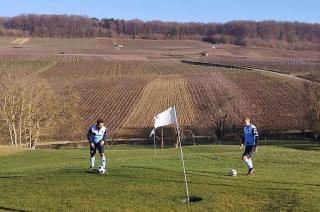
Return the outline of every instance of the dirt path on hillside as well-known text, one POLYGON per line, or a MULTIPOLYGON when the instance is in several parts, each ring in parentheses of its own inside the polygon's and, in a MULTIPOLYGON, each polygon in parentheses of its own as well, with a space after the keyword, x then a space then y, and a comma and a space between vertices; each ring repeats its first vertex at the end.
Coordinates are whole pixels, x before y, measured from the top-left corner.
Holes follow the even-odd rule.
POLYGON ((12 44, 17 45, 22 45, 31 39, 29 38, 18 38, 14 40, 10 43, 12 44))
POLYGON ((253 69, 249 69, 251 70, 263 73, 263 74, 274 75, 285 77, 297 80, 304 82, 320 84, 319 82, 303 78, 300 77, 295 75, 296 74, 287 74, 283 73, 275 72, 269 70, 256 68, 251 68, 253 69))
POLYGON ((241 66, 218 63, 199 62, 185 60, 181 60, 182 63, 190 64, 195 65, 209 66, 226 68, 233 69, 239 69, 255 71, 260 72, 263 74, 271 75, 275 76, 275 75, 283 77, 286 77, 304 82, 306 82, 320 84, 319 82, 303 78, 298 76, 294 74, 290 74, 282 73, 276 70, 264 69, 253 67, 241 66))

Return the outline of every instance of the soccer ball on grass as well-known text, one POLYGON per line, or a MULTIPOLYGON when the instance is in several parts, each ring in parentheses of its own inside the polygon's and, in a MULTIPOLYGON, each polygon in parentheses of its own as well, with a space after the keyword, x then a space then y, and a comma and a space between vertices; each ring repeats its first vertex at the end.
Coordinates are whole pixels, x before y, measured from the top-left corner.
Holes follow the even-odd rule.
POLYGON ((100 174, 104 174, 106 171, 104 167, 102 166, 101 165, 98 169, 98 171, 100 174))
POLYGON ((228 174, 230 176, 237 176, 237 171, 235 169, 231 169, 228 174))

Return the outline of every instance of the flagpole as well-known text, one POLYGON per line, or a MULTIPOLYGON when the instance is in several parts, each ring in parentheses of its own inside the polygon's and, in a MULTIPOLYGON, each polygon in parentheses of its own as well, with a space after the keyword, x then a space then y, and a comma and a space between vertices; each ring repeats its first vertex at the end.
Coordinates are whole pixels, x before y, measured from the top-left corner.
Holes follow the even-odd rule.
POLYGON ((156 158, 156 138, 155 127, 154 130, 154 147, 155 155, 154 155, 156 158))
POLYGON ((183 169, 185 181, 186 192, 187 196, 187 202, 190 202, 189 192, 187 178, 186 171, 185 167, 183 154, 181 142, 180 135, 179 125, 178 123, 176 109, 174 105, 174 111, 176 120, 176 124, 178 136, 179 147, 180 147, 181 158, 183 169))

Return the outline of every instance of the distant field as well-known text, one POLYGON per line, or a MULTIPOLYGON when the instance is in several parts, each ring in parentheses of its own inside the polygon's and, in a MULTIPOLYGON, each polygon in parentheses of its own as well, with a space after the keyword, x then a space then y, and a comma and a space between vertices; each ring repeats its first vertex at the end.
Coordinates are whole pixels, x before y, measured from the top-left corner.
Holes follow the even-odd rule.
POLYGON ((319 146, 301 142, 294 144, 287 142, 273 141, 279 145, 260 146, 254 158, 256 171, 254 176, 246 176, 247 171, 244 164, 240 161, 241 153, 237 145, 220 145, 190 146, 184 148, 186 169, 188 176, 190 195, 202 198, 201 202, 186 204, 181 202, 185 196, 184 181, 178 149, 169 149, 159 150, 156 159, 152 148, 127 146, 111 146, 107 148, 108 168, 108 173, 104 175, 88 172, 88 150, 45 150, 25 151, 9 155, 4 155, 0 151, 0 210, 49 211, 113 211, 117 210, 142 211, 156 211, 160 209, 164 211, 285 211, 318 211, 320 207, 320 184, 319 179, 320 171, 320 157, 319 146), (238 176, 234 177, 226 176, 231 167, 238 171, 238 176))
POLYGON ((84 128, 101 116, 107 118, 111 132, 120 136, 138 136, 146 137, 151 128, 154 115, 172 105, 176 105, 180 122, 182 127, 204 132, 208 126, 208 121, 211 117, 215 118, 214 109, 221 107, 226 103, 228 96, 235 97, 229 106, 230 120, 240 124, 243 117, 248 116, 254 117, 255 121, 260 128, 269 129, 299 129, 308 124, 307 116, 309 103, 303 83, 294 79, 272 75, 265 75, 261 73, 250 71, 188 65, 174 60, 146 61, 126 61, 122 62, 114 61, 95 61, 59 62, 52 67, 40 73, 42 77, 48 80, 57 91, 65 86, 70 86, 81 95, 83 104, 78 108, 85 119, 84 128), (146 131, 130 130, 131 129, 147 129, 146 131), (279 118, 281 122, 273 122, 279 118))
POLYGON ((320 52, 316 51, 296 51, 279 49, 248 47, 243 47, 232 45, 214 45, 209 43, 193 40, 162 40, 120 39, 98 38, 81 38, 77 39, 59 38, 32 38, 20 44, 14 44, 17 42, 17 38, 0 37, 0 54, 52 54, 58 55, 62 53, 67 54, 83 54, 106 55, 135 55, 141 57, 142 56, 155 59, 158 58, 171 58, 176 56, 183 57, 199 57, 201 51, 207 51, 210 56, 216 56, 245 58, 300 58, 319 59, 320 55, 320 52), (113 46, 114 43, 123 45, 123 48, 118 49, 113 46))
POLYGON ((201 57, 203 58, 198 58, 192 61, 211 63, 226 64, 231 65, 252 67, 270 70, 276 71, 278 72, 296 76, 306 79, 314 81, 320 82, 320 56, 316 59, 311 59, 289 58, 283 59, 276 58, 278 59, 258 58, 239 58, 217 57, 201 57))
POLYGON ((159 40, 159 41, 123 39, 95 38, 68 39, 66 38, 32 38, 21 44, 16 44, 18 40, 14 38, 11 39, 0 37, 0 54, 16 53, 21 54, 53 54, 58 55, 62 53, 65 54, 83 54, 106 55, 133 55, 139 58, 143 57, 162 58, 169 58, 173 55, 180 55, 181 58, 185 54, 190 54, 199 53, 202 49, 211 47, 211 45, 207 43, 199 41, 187 41, 159 40), (124 48, 117 48, 112 44, 121 44, 124 48))
MULTIPOLYGON (((179 121, 183 130, 191 130, 195 133, 207 135, 217 117, 214 110, 228 104, 228 118, 230 126, 241 126, 243 117, 248 116, 253 118, 255 124, 262 130, 301 130, 313 128, 309 116, 311 101, 303 81, 295 78, 271 73, 217 67, 199 66, 181 63, 180 58, 186 58, 204 61, 218 61, 226 63, 250 65, 262 68, 274 68, 284 73, 299 75, 309 79, 312 73, 318 76, 319 68, 319 52, 309 52, 282 50, 263 48, 248 48, 230 45, 216 45, 214 49, 211 44, 198 41, 158 41, 121 39, 115 40, 103 38, 85 39, 58 39, 32 38, 28 40, 20 40, 0 37, 0 72, 8 71, 19 76, 22 72, 34 73, 48 81, 54 91, 58 93, 67 87, 80 94, 81 102, 78 109, 84 120, 82 127, 83 131, 99 117, 106 118, 111 137, 148 137, 151 129, 153 116, 173 105, 177 106, 179 121), (200 51, 207 51, 210 56, 199 58, 200 51), (113 42, 122 44, 124 48, 115 48, 113 42), (19 44, 18 49, 15 43, 19 41, 24 41, 19 44), (226 103, 231 96, 233 101, 226 103)), ((77 136, 82 138, 83 134, 77 136)))

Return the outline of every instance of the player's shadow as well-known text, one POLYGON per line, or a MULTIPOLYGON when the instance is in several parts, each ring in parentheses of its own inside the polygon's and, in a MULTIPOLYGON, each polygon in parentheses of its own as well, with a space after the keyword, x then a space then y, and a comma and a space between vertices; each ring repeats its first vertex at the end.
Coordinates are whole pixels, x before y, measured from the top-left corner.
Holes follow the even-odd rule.
MULTIPOLYGON (((187 173, 193 175, 201 175, 197 173, 202 173, 213 174, 211 175, 202 175, 205 176, 210 177, 225 176, 229 176, 222 172, 210 171, 211 172, 205 171, 199 171, 191 170, 187 170, 187 173)), ((123 166, 121 167, 128 168, 143 169, 159 171, 163 172, 164 171, 168 172, 181 173, 182 171, 182 170, 180 171, 164 169, 152 167, 135 166, 123 166)))
POLYGON ((75 158, 71 158, 69 159, 76 160, 85 160, 87 158, 83 157, 73 157, 75 158))
MULTIPOLYGON (((297 183, 289 182, 273 181, 257 180, 255 180, 255 182, 264 183, 268 182, 271 183, 276 184, 289 185, 302 186, 300 185, 307 186, 311 186, 320 187, 320 184, 303 183, 297 183)), ((248 179, 241 179, 244 181, 251 181, 248 179)))
POLYGON ((298 144, 289 144, 283 145, 279 144, 281 145, 275 145, 279 147, 294 149, 296 150, 309 151, 320 151, 320 144, 302 144, 304 145, 298 144))
POLYGON ((196 170, 188 170, 188 174, 189 173, 196 175, 201 175, 209 177, 224 176, 230 176, 224 172, 210 171, 206 171, 200 170, 202 171, 196 170))
MULTIPOLYGON (((269 181, 270 183, 279 184, 294 185, 298 186, 302 185, 307 186, 320 186, 320 184, 316 184, 300 183, 285 182, 275 181, 269 181)), ((215 172, 200 171, 199 173, 193 173, 190 169, 190 172, 191 174, 201 176, 206 177, 221 178, 213 175, 202 174, 204 173, 208 173, 210 174, 215 172)), ((251 180, 250 178, 255 176, 249 176, 246 174, 237 174, 240 176, 244 176, 248 178, 243 178, 240 180, 245 181, 252 182, 252 178, 251 180)), ((254 180, 254 182, 266 183, 265 182, 267 181, 263 180, 254 180)), ((222 174, 222 176, 230 177, 227 174, 222 174)), ((230 179, 232 179, 231 177, 230 179)))
POLYGON ((97 174, 99 172, 97 171, 93 171, 87 170, 83 173, 92 174, 97 174))
POLYGON ((82 174, 80 173, 92 174, 96 174, 99 172, 96 170, 83 169, 79 168, 67 168, 62 170, 64 171, 62 172, 67 173, 78 173, 82 174))
MULTIPOLYGON (((221 172, 210 172, 212 175, 198 173, 194 171, 190 170, 191 171, 187 171, 187 175, 190 176, 208 177, 213 178, 221 179, 221 176, 226 176, 227 178, 227 175, 221 172)), ((143 169, 157 171, 162 173, 167 172, 177 174, 182 174, 182 170, 180 171, 170 170, 158 168, 151 167, 135 166, 123 166, 121 167, 126 168, 143 169)), ((185 181, 183 180, 172 180, 164 179, 156 177, 148 176, 148 179, 150 179, 153 181, 167 182, 182 183, 185 181)), ((146 175, 140 176, 136 176, 120 175, 120 174, 116 176, 119 177, 125 177, 135 179, 146 179, 145 176, 146 175)), ((211 185, 206 182, 202 183, 198 181, 189 181, 190 183, 195 184, 206 184, 211 185)), ((213 185, 219 185, 230 186, 230 184, 224 184, 218 183, 216 184, 210 184, 213 185)), ((228 180, 230 179, 226 178, 224 179, 228 180)))
POLYGON ((30 211, 24 210, 11 208, 5 207, 0 206, 0 210, 6 211, 10 211, 23 212, 28 212, 30 211))
MULTIPOLYGON (((171 170, 158 168, 152 167, 136 166, 122 166, 120 167, 129 168, 145 169, 152 170, 163 171, 172 172, 179 173, 182 171, 171 170)), ((212 172, 206 172, 208 173, 209 173, 222 176, 225 175, 225 174, 221 172, 217 172, 211 171, 212 172)), ((194 172, 198 172, 198 171, 188 170, 187 169, 188 173, 194 172)), ((205 172, 207 171, 199 171, 201 172, 205 172)))
POLYGON ((11 179, 20 178, 24 176, 20 176, 14 175, 16 176, 0 176, 0 179, 11 179))
MULTIPOLYGON (((226 174, 221 172, 196 171, 190 170, 186 172, 189 177, 191 176, 196 177, 194 176, 202 177, 213 178, 221 180, 221 176, 225 176, 224 180, 226 180, 232 182, 234 179, 226 174)), ((124 168, 143 169, 158 171, 162 172, 161 173, 165 172, 169 172, 173 173, 178 174, 182 173, 182 171, 169 170, 165 169, 151 167, 135 166, 120 166, 124 168)), ((187 181, 191 184, 207 185, 218 186, 224 186, 229 187, 234 185, 227 183, 225 183, 203 182, 191 180, 187 181)), ((148 176, 148 179, 157 182, 167 182, 182 183, 185 181, 183 180, 172 180, 164 179, 157 177, 148 176)), ((303 185, 310 186, 320 186, 319 184, 310 184, 294 183, 286 182, 272 181, 268 181, 271 183, 279 184, 294 185, 299 186, 303 185)), ((141 176, 136 176, 119 174, 113 176, 135 179, 141 179, 145 180, 146 179, 145 175, 141 176)), ((264 187, 265 190, 271 190, 288 191, 299 190, 295 188, 278 188, 270 187, 272 188, 264 187)), ((242 178, 241 180, 245 181, 249 181, 252 182, 251 176, 249 176, 248 179, 242 178)), ((250 186, 250 187, 259 189, 262 185, 256 186, 252 186, 252 183, 247 183, 251 185, 250 186)), ((243 185, 237 185, 237 187, 247 188, 249 187, 245 184, 243 185)), ((265 181, 254 180, 254 182, 258 182, 265 183, 265 181)), ((245 173, 244 176, 246 176, 245 173)))

